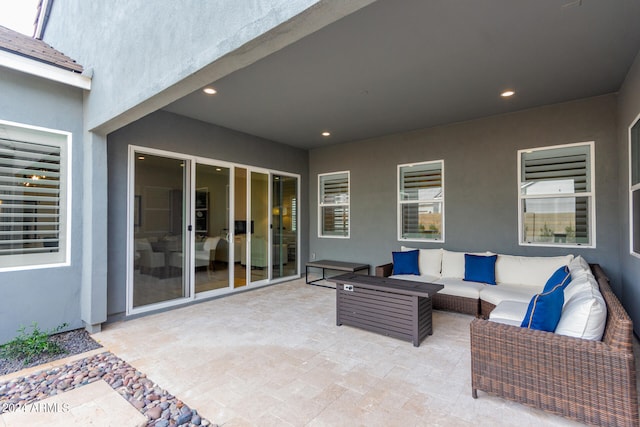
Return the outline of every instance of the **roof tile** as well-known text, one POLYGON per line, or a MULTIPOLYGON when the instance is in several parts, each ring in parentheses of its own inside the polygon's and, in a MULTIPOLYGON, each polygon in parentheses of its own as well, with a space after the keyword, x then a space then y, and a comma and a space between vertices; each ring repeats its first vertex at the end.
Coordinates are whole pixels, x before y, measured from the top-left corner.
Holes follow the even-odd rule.
POLYGON ((45 63, 77 73, 82 73, 83 67, 71 58, 58 51, 43 41, 22 34, 2 26, 0 26, 0 50, 6 51, 45 63))

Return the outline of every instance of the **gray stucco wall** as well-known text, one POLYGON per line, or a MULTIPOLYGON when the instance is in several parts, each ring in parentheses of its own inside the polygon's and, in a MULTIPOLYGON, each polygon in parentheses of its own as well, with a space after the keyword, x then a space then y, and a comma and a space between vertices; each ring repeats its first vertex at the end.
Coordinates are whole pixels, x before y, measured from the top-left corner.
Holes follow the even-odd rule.
POLYGON ((629 196, 629 149, 628 128, 640 114, 640 52, 628 74, 619 94, 618 113, 618 128, 619 142, 618 146, 619 164, 619 204, 618 215, 620 238, 620 262, 621 278, 620 282, 621 298, 634 323, 635 334, 640 335, 640 259, 630 255, 629 196))
POLYGON ((71 162, 72 172, 71 195, 72 199, 71 222, 71 266, 65 267, 34 269, 0 273, 0 344, 16 336, 16 331, 21 325, 30 326, 35 320, 42 329, 51 329, 65 322, 69 324, 69 330, 82 327, 80 304, 82 265, 82 218, 81 214, 83 179, 82 90, 0 67, 0 119, 30 125, 65 131, 72 133, 72 157, 71 162))
POLYGON ((444 244, 418 244, 411 242, 406 246, 441 247, 452 250, 473 251, 489 250, 500 253, 544 256, 568 253, 581 254, 589 261, 600 263, 619 291, 618 196, 618 161, 615 95, 603 96, 407 133, 315 149, 310 152, 309 168, 310 186, 310 254, 315 254, 317 259, 325 258, 368 263, 374 266, 391 261, 391 250, 398 250, 401 244, 397 239, 397 164, 443 159, 445 166, 445 214, 446 240, 444 244), (517 150, 595 140, 597 245, 594 249, 575 249, 528 247, 518 245, 518 225, 517 150), (317 238, 317 174, 342 170, 351 170, 351 238, 346 240, 317 238))
POLYGON ((238 3, 233 1, 206 2, 195 0, 182 1, 160 0, 150 2, 143 0, 120 0, 104 2, 89 2, 82 0, 54 1, 44 39, 86 67, 95 69, 93 89, 86 107, 92 112, 88 124, 90 128, 100 124, 156 94, 161 90, 196 72, 214 60, 238 47, 313 4, 318 0, 272 1, 255 1, 238 3))
MULTIPOLYGON (((191 119, 160 110, 109 135, 107 145, 109 170, 108 175, 109 200, 108 215, 108 274, 107 303, 108 316, 123 313, 126 307, 126 222, 128 150, 129 145, 141 146, 236 163, 286 172, 300 174, 300 206, 306 206, 308 202, 308 156, 306 151, 191 119)), ((300 256, 303 261, 308 258, 308 247, 305 240, 308 230, 308 215, 301 211, 300 218, 301 241, 300 246, 300 256)))
POLYGON ((191 92, 259 59, 369 3, 374 0, 354 0, 347 2, 331 2, 315 0, 253 0, 249 1, 221 0, 214 1, 184 0, 178 2, 171 0, 114 0, 110 1, 58 0, 53 3, 50 19, 44 34, 44 40, 80 63, 87 69, 94 69, 93 88, 87 99, 85 107, 88 112, 87 125, 89 131, 103 125, 99 132, 111 132, 191 92))

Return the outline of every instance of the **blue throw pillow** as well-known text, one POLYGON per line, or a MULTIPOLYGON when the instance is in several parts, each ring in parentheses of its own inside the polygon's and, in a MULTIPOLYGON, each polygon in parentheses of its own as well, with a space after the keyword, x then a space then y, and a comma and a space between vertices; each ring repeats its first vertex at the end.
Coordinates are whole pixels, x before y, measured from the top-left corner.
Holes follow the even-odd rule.
POLYGON ((545 285, 543 293, 547 292, 553 289, 556 285, 561 284, 563 289, 570 283, 571 279, 570 272, 568 266, 564 266, 556 270, 548 280, 545 285))
POLYGON ((419 254, 419 250, 411 250, 413 251, 392 252, 393 260, 393 275, 407 274, 408 275, 420 275, 419 268, 418 260, 419 254))
POLYGON ((492 285, 496 285, 495 274, 495 264, 497 259, 497 255, 487 256, 465 254, 465 270, 464 281, 470 281, 490 284, 492 285))
POLYGON ((521 324, 521 327, 551 332, 555 331, 560 319, 564 302, 564 289, 560 283, 550 291, 534 295, 530 302, 525 316, 521 324))

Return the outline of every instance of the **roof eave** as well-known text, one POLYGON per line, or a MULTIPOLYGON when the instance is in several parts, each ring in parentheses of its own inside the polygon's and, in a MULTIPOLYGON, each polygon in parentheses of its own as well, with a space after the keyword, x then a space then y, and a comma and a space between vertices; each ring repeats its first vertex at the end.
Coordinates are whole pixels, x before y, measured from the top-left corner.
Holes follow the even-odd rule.
POLYGON ((80 74, 38 61, 34 60, 2 50, 0 50, 0 66, 33 75, 50 80, 87 90, 91 90, 91 78, 84 75, 80 74))

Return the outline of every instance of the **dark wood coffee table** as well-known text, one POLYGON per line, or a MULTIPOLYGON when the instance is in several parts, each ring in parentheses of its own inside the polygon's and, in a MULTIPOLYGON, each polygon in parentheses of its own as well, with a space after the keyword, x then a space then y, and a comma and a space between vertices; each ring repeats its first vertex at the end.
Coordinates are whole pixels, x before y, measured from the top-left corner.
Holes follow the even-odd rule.
POLYGON ((432 335, 432 304, 431 297, 437 292, 442 289, 444 285, 395 279, 386 277, 368 276, 349 273, 326 279, 336 284, 336 324, 353 326, 412 342, 416 348, 427 335, 432 335))

